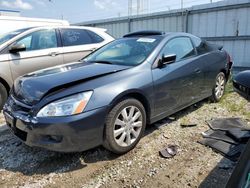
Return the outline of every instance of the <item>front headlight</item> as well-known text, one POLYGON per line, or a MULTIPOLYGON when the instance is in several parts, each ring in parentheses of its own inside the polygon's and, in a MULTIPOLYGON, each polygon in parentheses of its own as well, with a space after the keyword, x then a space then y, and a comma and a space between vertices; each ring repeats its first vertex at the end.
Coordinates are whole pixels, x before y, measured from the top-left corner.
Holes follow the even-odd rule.
POLYGON ((85 92, 73 95, 53 102, 49 104, 44 107, 38 112, 37 117, 53 117, 64 116, 75 115, 83 112, 93 92, 94 91, 87 91, 89 92, 85 92))

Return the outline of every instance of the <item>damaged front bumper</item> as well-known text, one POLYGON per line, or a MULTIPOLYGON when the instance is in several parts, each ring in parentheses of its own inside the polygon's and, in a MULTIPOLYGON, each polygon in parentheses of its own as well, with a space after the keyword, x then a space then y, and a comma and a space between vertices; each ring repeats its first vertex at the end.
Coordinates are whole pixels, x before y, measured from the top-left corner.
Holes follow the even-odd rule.
POLYGON ((107 110, 105 107, 86 112, 76 115, 72 116, 58 117, 36 118, 29 114, 30 109, 27 108, 27 106, 16 100, 11 96, 8 100, 4 107, 3 112, 6 122, 9 127, 15 135, 19 138, 26 144, 33 147, 39 147, 44 148, 50 150, 62 152, 77 152, 86 150, 97 146, 102 144, 103 140, 103 133, 105 118, 107 110))

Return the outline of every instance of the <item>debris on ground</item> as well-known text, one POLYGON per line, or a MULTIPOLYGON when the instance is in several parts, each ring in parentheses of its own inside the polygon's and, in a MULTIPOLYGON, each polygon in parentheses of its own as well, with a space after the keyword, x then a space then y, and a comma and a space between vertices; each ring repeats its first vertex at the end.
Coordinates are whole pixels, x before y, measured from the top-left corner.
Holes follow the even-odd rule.
POLYGON ((207 130, 207 131, 202 133, 203 139, 198 142, 204 145, 210 147, 213 149, 233 161, 237 161, 241 154, 245 148, 245 146, 248 141, 246 138, 246 135, 249 135, 250 131, 249 128, 245 122, 240 118, 218 118, 220 119, 216 119, 209 121, 207 121, 208 125, 211 129, 207 130), (230 134, 233 132, 235 134, 230 134), (241 135, 243 137, 238 137, 241 135), (236 135, 237 132, 237 137, 236 135))
POLYGON ((160 156, 162 156, 164 158, 170 158, 174 157, 177 153, 177 149, 178 150, 176 145, 169 145, 163 149, 159 151, 160 156))
POLYGON ((182 128, 193 127, 197 126, 197 124, 196 124, 182 124, 180 125, 182 128))

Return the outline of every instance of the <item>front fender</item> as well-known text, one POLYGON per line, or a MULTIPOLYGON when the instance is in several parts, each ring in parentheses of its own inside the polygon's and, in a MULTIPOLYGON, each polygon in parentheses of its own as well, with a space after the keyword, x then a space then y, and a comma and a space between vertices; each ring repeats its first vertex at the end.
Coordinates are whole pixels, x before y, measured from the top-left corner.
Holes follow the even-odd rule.
POLYGON ((151 73, 151 69, 147 69, 143 70, 130 72, 128 72, 133 70, 129 70, 115 74, 106 78, 107 79, 99 80, 99 81, 103 82, 103 85, 99 87, 95 88, 92 96, 85 110, 87 111, 106 106, 113 106, 118 101, 122 98, 131 94, 137 94, 144 97, 148 102, 152 110, 153 108, 153 85, 151 73))
POLYGON ((4 80, 8 85, 11 88, 13 84, 12 74, 9 66, 9 61, 4 61, 0 62, 0 80, 4 80))

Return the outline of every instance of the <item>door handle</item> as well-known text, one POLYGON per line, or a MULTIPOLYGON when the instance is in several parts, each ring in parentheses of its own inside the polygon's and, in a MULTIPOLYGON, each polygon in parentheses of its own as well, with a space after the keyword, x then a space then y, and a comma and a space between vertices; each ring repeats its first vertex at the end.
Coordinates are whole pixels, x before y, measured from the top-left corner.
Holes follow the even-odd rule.
POLYGON ((90 51, 92 52, 96 50, 96 48, 92 48, 90 51))
POLYGON ((199 74, 200 72, 201 74, 201 70, 198 68, 196 68, 195 71, 195 73, 199 74))
POLYGON ((60 54, 58 53, 60 52, 52 52, 48 54, 53 57, 54 57, 60 54))

